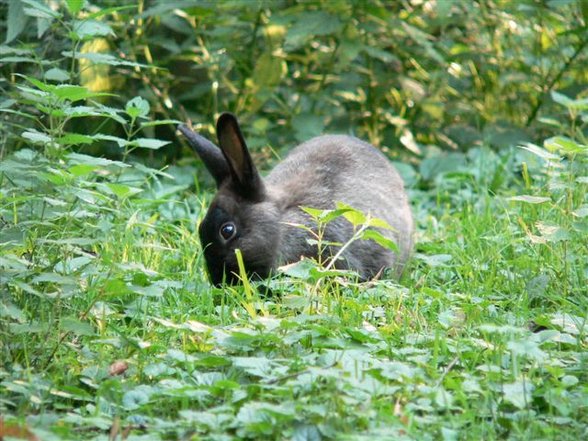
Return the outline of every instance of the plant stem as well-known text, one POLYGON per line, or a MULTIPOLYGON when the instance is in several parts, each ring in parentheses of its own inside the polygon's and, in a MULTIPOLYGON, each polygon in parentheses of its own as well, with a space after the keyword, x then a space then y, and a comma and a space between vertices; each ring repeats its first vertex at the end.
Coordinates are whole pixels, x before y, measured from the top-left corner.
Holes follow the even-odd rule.
POLYGON ((353 243, 357 240, 361 238, 362 233, 369 227, 369 222, 365 222, 367 223, 363 225, 355 233, 339 250, 331 259, 329 263, 325 268, 325 270, 329 270, 333 267, 335 263, 341 256, 346 249, 353 243))

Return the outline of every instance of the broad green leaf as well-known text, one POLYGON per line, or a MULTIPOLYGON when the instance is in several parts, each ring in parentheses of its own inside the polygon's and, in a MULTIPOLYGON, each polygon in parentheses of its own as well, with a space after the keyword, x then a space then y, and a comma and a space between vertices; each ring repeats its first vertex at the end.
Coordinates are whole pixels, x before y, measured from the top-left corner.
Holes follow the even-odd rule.
POLYGON ((157 298, 161 298, 164 294, 165 289, 155 284, 145 286, 141 286, 133 285, 128 288, 135 293, 146 297, 157 298))
POLYGON ((171 143, 170 141, 165 141, 156 139, 144 138, 137 138, 129 143, 129 145, 133 145, 141 148, 145 148, 149 149, 156 150, 162 147, 171 143))
POLYGON ((561 328, 561 329, 567 333, 575 336, 579 336, 583 331, 586 324, 587 318, 570 314, 570 313, 561 312, 553 313, 550 319, 550 323, 561 328))
POLYGON ((588 98, 578 99, 573 99, 561 93, 555 91, 551 91, 551 96, 554 101, 560 104, 569 109, 584 110, 588 110, 588 98))
POLYGON ((142 189, 129 186, 123 184, 113 183, 107 183, 103 184, 110 192, 120 198, 124 198, 139 193, 143 191, 142 189))
POLYGON ((68 133, 57 139, 56 138, 56 142, 62 145, 68 146, 73 145, 78 145, 83 144, 87 145, 92 144, 95 140, 95 138, 90 136, 77 133, 68 133))
POLYGON ((568 231, 563 228, 559 225, 542 221, 536 223, 537 228, 540 232, 542 237, 549 242, 556 242, 569 240, 570 238, 568 231))
POLYGON ((73 258, 67 259, 67 258, 59 262, 54 266, 54 270, 58 273, 67 274, 77 271, 89 263, 93 261, 93 257, 85 256, 79 256, 73 258))
POLYGON ((110 26, 103 22, 98 21, 89 19, 91 20, 84 20, 74 21, 73 26, 73 34, 77 40, 86 40, 91 39, 96 37, 115 36, 113 31, 110 26))
POLYGON ((0 55, 4 55, 9 54, 19 55, 34 56, 34 50, 33 50, 29 48, 16 48, 3 44, 4 45, 0 45, 0 55))
MULTIPOLYGON (((86 246, 94 244, 98 242, 98 239, 87 238, 81 237, 69 237, 71 238, 53 239, 49 239, 39 240, 39 243, 47 243, 65 245, 73 245, 86 246)), ((63 204, 67 204, 65 201, 63 204)))
POLYGON ((353 280, 357 278, 357 274, 354 270, 331 269, 327 270, 315 264, 310 270, 311 280, 316 281, 324 278, 343 277, 353 280))
POLYGON ((150 108, 149 102, 141 97, 137 96, 126 103, 125 110, 130 117, 134 119, 139 117, 145 118, 149 114, 150 108))
POLYGON ((545 160, 550 161, 559 161, 560 159, 558 155, 551 153, 543 148, 529 142, 525 142, 520 145, 520 149, 521 148, 528 151, 545 160))
POLYGON ((257 376, 263 378, 269 376, 273 368, 271 364, 269 363, 267 358, 263 357, 232 357, 231 359, 234 366, 242 369, 251 375, 257 376))
POLYGON ((333 211, 331 210, 326 210, 318 209, 310 207, 300 207, 303 211, 310 215, 313 219, 317 220, 322 217, 327 213, 333 211))
POLYGON ((305 280, 310 278, 311 270, 317 265, 309 259, 300 259, 302 260, 286 265, 281 266, 277 269, 282 273, 291 277, 305 280))
POLYGON ((50 17, 39 17, 36 19, 37 25, 37 39, 41 39, 44 35, 50 28, 54 20, 54 18, 50 17))
MULTIPOLYGON (((128 5, 124 6, 119 6, 107 8, 102 8, 96 11, 89 14, 87 18, 91 19, 95 19, 117 12, 127 10, 137 9, 139 7, 136 5, 128 5)), ((172 6, 175 10, 176 6, 173 3, 172 6)))
POLYGON ((552 150, 559 151, 565 154, 588 154, 588 146, 586 145, 580 144, 569 138, 561 136, 555 136, 557 137, 550 138, 545 141, 544 144, 547 149, 552 150))
POLYGON ((109 159, 97 157, 86 155, 79 153, 70 153, 66 156, 70 162, 82 165, 90 165, 100 167, 114 166, 122 168, 132 167, 128 164, 124 163, 120 161, 109 160, 109 159))
POLYGON ((124 281, 119 278, 111 278, 106 281, 102 287, 106 296, 117 298, 124 295, 132 292, 124 281))
POLYGON ((143 122, 141 123, 141 127, 150 127, 162 125, 175 125, 182 124, 182 121, 170 119, 165 119, 167 120, 159 120, 143 122))
POLYGON ((378 218, 370 218, 367 224, 372 227, 391 230, 394 229, 389 223, 382 219, 378 218))
MULTIPOLYGON (((461 431, 451 428, 446 427, 442 427, 441 430, 442 441, 458 441, 460 438, 461 431)), ((452 2, 445 2, 443 1, 438 3, 442 4, 446 4, 449 3, 450 7, 452 4, 452 2)), ((438 394, 437 397, 439 396, 438 394)))
POLYGON ((90 336, 95 334, 94 328, 91 324, 86 321, 81 321, 74 317, 64 317, 60 322, 61 328, 65 331, 71 332, 77 335, 84 336, 90 336))
POLYGON ((124 147, 128 145, 133 145, 133 143, 128 141, 125 139, 118 137, 110 135, 98 134, 92 136, 94 137, 94 138, 99 140, 103 140, 115 142, 120 148, 124 147))
MULTIPOLYGON (((34 63, 38 62, 33 58, 31 57, 19 56, 9 56, 7 57, 1 57, 0 59, 0 63, 34 63)), ((46 64, 46 62, 42 62, 42 64, 46 64)))
POLYGON ((69 168, 68 171, 73 174, 73 175, 78 177, 87 175, 91 173, 98 168, 96 165, 86 164, 78 164, 69 168))
POLYGON ((26 131, 21 134, 22 137, 31 141, 34 143, 46 144, 51 142, 52 141, 51 137, 43 133, 37 131, 33 129, 26 131))
POLYGON ((60 82, 64 82, 70 80, 70 76, 69 73, 61 69, 57 68, 51 68, 44 74, 44 78, 47 80, 60 82))
POLYGON ((507 347, 515 356, 524 357, 540 363, 547 359, 547 355, 544 351, 540 349, 539 344, 534 338, 528 336, 523 339, 508 341, 507 347))
POLYGON ((503 385, 503 397, 505 400, 519 409, 523 409, 531 405, 531 399, 534 386, 527 380, 522 379, 513 383, 508 383, 503 385))
POLYGON ((371 57, 379 60, 385 63, 391 63, 399 60, 392 52, 381 49, 377 47, 367 46, 362 46, 362 50, 371 57))
POLYGON ((66 0, 66 4, 68 9, 71 14, 75 16, 77 14, 82 10, 84 3, 85 0, 66 0))
POLYGON ((230 359, 226 357, 214 355, 204 355, 195 361, 195 365, 201 367, 211 369, 209 368, 229 367, 232 363, 230 359))
POLYGON ((49 197, 43 197, 43 201, 47 202, 50 205, 56 207, 64 207, 68 205, 68 202, 65 201, 60 199, 57 199, 49 197))
POLYGON ((32 17, 51 19, 59 18, 62 15, 58 12, 53 10, 42 2, 37 0, 19 0, 23 3, 29 7, 24 6, 24 13, 32 17))
POLYGON ((384 236, 383 234, 376 230, 370 229, 366 229, 361 235, 361 239, 368 239, 373 241, 377 243, 381 246, 387 249, 397 252, 400 250, 394 240, 384 236))
POLYGON ((409 381, 414 381, 418 379, 422 374, 421 370, 414 366, 404 362, 396 361, 391 361, 382 363, 380 373, 383 377, 391 380, 398 381, 408 380, 409 381))
POLYGON ((433 180, 446 173, 457 172, 467 169, 467 163, 465 155, 463 153, 451 152, 450 153, 437 155, 433 157, 429 157, 423 160, 419 166, 419 170, 422 176, 426 180, 433 180))
POLYGON ((89 98, 104 96, 113 96, 112 94, 91 92, 87 88, 80 86, 74 85, 65 84, 61 85, 57 85, 52 92, 55 96, 59 98, 64 100, 68 100, 73 102, 89 98))
POLYGON ((576 376, 572 375, 566 375, 560 379, 561 383, 566 387, 570 387, 574 386, 578 384, 580 380, 576 376))
MULTIPOLYGON (((312 300, 308 297, 300 295, 288 295, 281 298, 282 306, 288 309, 293 309, 300 310, 305 308, 309 306, 312 300)), ((306 279, 309 277, 307 275, 306 279)))
POLYGON ((96 64, 104 64, 116 66, 143 67, 147 68, 148 67, 155 68, 155 66, 147 65, 139 63, 126 60, 120 59, 110 54, 95 52, 94 53, 90 52, 84 53, 79 52, 63 51, 62 55, 69 58, 73 58, 81 60, 89 60, 96 64))
POLYGON ((416 257, 421 260, 422 260, 428 265, 432 267, 440 267, 447 266, 447 264, 453 260, 453 256, 449 254, 435 254, 431 255, 419 254, 416 257))
POLYGON ((24 312, 17 306, 13 304, 9 303, 0 303, 0 317, 5 318, 9 318, 20 322, 24 322, 26 320, 26 316, 24 312))
POLYGON ((582 205, 584 206, 580 207, 572 213, 575 216, 579 218, 583 218, 588 217, 588 205, 582 205))
POLYGON ((49 323, 30 322, 32 323, 23 324, 11 323, 8 326, 10 332, 16 335, 27 334, 46 333, 49 327, 49 323))
POLYGON ((437 406, 443 409, 450 409, 453 405, 453 395, 448 391, 440 387, 435 395, 435 402, 437 406))
POLYGON ((260 55, 255 64, 252 79, 256 91, 267 88, 272 88, 278 85, 287 71, 287 67, 284 61, 271 52, 267 51, 260 55))
POLYGON ((552 90, 550 94, 552 98, 555 102, 564 106, 567 107, 571 104, 572 100, 572 99, 561 93, 552 90))
POLYGON ((146 385, 140 385, 131 390, 125 393, 122 398, 122 405, 124 409, 130 411, 135 410, 148 403, 151 395, 153 392, 153 387, 146 385))
POLYGON ((45 83, 33 77, 27 76, 23 76, 26 80, 35 86, 39 89, 46 92, 53 92, 56 86, 45 83))
POLYGON ((367 217, 360 211, 346 204, 337 201, 336 206, 338 210, 344 210, 342 214, 343 217, 350 222, 354 226, 358 226, 367 224, 367 217))
POLYGON ((516 201, 528 203, 533 204, 539 204, 551 201, 551 198, 547 197, 543 197, 530 195, 519 195, 517 196, 509 197, 508 200, 512 201, 516 201))
POLYGON ((450 328, 454 327, 463 321, 463 312, 454 308, 448 308, 439 313, 437 319, 440 324, 446 329, 450 329, 450 328))
POLYGON ((8 13, 5 22, 7 29, 5 43, 9 43, 19 36, 26 26, 28 19, 24 12, 23 3, 21 0, 9 0, 8 5, 8 13))
POLYGON ((110 117, 110 115, 104 113, 93 107, 85 106, 81 105, 79 106, 69 106, 63 110, 63 116, 71 118, 77 118, 91 116, 101 116, 110 117))

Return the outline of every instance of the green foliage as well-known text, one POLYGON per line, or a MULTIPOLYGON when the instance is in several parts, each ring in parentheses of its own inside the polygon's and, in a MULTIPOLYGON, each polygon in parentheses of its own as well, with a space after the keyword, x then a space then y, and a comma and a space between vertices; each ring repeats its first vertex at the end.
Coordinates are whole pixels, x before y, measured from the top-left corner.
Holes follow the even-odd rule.
MULTIPOLYGON (((56 9, 36 0, 10 1, 2 7, 7 12, 6 41, 0 52, 3 73, 14 85, 14 74, 26 70, 30 76, 83 85, 92 91, 119 95, 104 99, 118 109, 129 97, 140 96, 150 101, 153 119, 191 119, 207 128, 219 111, 232 110, 243 119, 254 148, 269 142, 273 146, 287 146, 322 132, 352 132, 396 154, 417 155, 430 145, 461 151, 482 144, 498 148, 512 147, 523 141, 536 141, 557 133, 563 120, 553 104, 560 91, 569 96, 579 94, 588 80, 585 24, 587 11, 584 2, 479 1, 470 5, 448 1, 378 2, 311 1, 307 2, 149 2, 102 2, 103 9, 74 1, 56 9)), ((173 139, 173 130, 168 126, 157 129, 164 139, 173 139)), ((9 150, 20 145, 8 130, 9 150)), ((6 82, 2 87, 8 92, 12 89, 6 82)))
MULTIPOLYGON (((391 2, 297 1, 279 2, 110 2, 11 0, 0 4, 4 42, 0 51, 0 292, 0 438, 91 439, 584 439, 588 429, 588 337, 587 333, 588 165, 585 26, 588 9, 583 2, 421 1, 391 2), (198 185, 204 176, 195 160, 170 147, 176 120, 192 119, 206 135, 216 113, 231 109, 240 115, 257 155, 267 143, 281 155, 290 145, 321 132, 354 132, 406 161, 398 166, 408 185, 418 226, 417 249, 403 280, 358 283, 351 273, 332 269, 333 263, 304 261, 282 268, 278 278, 213 289, 206 280, 195 228, 211 196, 198 185)), ((392 248, 376 230, 387 226, 346 205, 330 210, 306 209, 317 221, 317 246, 329 246, 319 234, 326 223, 343 216, 355 226, 354 240, 370 239, 392 248)))

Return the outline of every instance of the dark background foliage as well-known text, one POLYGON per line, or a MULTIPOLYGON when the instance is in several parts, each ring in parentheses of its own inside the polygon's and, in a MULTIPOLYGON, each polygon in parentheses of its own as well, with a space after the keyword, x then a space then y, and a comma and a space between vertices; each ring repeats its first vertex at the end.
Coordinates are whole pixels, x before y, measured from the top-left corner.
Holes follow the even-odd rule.
MULTIPOLYGON (((18 22, 1 21, 12 49, 26 47, 37 62, 21 62, 4 48, 1 87, 6 97, 13 94, 13 85, 20 82, 17 72, 39 77, 53 66, 67 69, 92 90, 117 94, 104 100, 116 106, 137 94, 151 102, 153 118, 191 120, 210 137, 216 114, 229 109, 239 115, 254 149, 268 144, 278 151, 323 132, 351 132, 389 151, 419 159, 430 145, 445 150, 465 150, 483 143, 498 149, 526 140, 541 139, 558 129, 549 92, 554 89, 573 97, 582 92, 588 79, 586 18, 588 10, 587 2, 545 1, 396 1, 326 1, 225 1, 221 2, 167 1, 128 2, 101 1, 99 7, 115 9, 99 18, 115 31, 93 32, 73 43, 66 27, 58 20, 21 16, 18 22), (150 67, 114 66, 83 61, 72 67, 62 53, 73 49, 84 52, 104 52, 150 67), (544 113, 553 116, 548 121, 541 118, 544 113)), ((2 124, 9 151, 21 144, 9 125, 27 123, 11 116, 2 124)), ((173 126, 159 126, 155 135, 175 141, 173 126)), ((91 132, 104 123, 85 119, 82 129, 91 132)), ((177 146, 167 148, 167 161, 180 156, 177 146)), ((7 17, 18 2, 7 2, 0 6, 7 17)), ((105 154, 108 145, 94 146, 94 154, 105 154)))

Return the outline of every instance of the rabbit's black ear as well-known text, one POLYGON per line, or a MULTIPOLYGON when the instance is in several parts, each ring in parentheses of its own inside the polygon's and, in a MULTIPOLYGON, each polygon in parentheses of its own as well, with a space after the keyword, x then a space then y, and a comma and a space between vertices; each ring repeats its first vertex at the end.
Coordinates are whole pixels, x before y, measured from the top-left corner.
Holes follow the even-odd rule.
POLYGON ((194 132, 185 125, 180 125, 178 129, 187 139, 189 144, 200 157, 215 180, 218 188, 222 182, 231 176, 231 173, 225 157, 219 148, 210 141, 194 132))
POLYGON ((232 176, 235 183, 235 189, 241 196, 251 199, 260 199, 264 193, 264 188, 263 183, 249 153, 237 120, 233 114, 229 113, 222 113, 217 122, 217 135, 219 139, 219 145, 227 161, 232 176))

